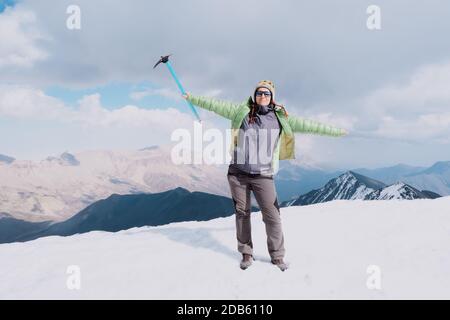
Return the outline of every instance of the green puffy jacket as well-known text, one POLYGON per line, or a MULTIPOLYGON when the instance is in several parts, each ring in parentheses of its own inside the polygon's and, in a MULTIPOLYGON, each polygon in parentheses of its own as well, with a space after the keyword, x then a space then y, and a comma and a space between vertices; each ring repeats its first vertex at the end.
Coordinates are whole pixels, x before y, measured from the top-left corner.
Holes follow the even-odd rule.
MULTIPOLYGON (((320 123, 316 121, 292 116, 286 116, 282 107, 276 106, 275 112, 281 125, 281 136, 276 146, 273 154, 272 165, 273 173, 276 174, 279 168, 279 160, 291 159, 295 159, 295 138, 294 133, 299 132, 337 137, 346 135, 348 133, 343 129, 338 128, 320 123)), ((190 95, 187 99, 193 104, 199 107, 213 112, 232 121, 231 122, 232 136, 230 150, 232 156, 234 148, 237 144, 239 129, 245 117, 249 113, 252 102, 252 97, 251 97, 239 104, 219 100, 212 98, 201 96, 196 96, 190 95)))

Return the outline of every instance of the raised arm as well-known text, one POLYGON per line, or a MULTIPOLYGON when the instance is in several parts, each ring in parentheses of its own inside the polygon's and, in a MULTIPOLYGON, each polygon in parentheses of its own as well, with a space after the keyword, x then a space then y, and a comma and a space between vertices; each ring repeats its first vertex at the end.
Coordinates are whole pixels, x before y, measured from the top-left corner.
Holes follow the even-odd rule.
POLYGON ((204 109, 214 112, 219 115, 230 120, 232 120, 234 117, 238 108, 238 104, 232 103, 227 101, 223 101, 212 98, 201 96, 194 96, 188 93, 184 98, 192 103, 192 104, 204 109))
POLYGON ((328 125, 312 120, 293 116, 288 116, 288 122, 294 132, 299 132, 315 134, 320 135, 332 136, 336 137, 348 135, 348 132, 344 129, 339 128, 328 125))

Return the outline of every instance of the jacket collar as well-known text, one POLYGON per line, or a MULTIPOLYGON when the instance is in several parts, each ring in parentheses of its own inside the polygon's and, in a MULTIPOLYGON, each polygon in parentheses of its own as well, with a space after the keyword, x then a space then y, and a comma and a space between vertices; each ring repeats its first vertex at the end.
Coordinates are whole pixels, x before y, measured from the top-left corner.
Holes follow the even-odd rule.
MULTIPOLYGON (((253 103, 253 99, 252 96, 248 96, 250 97, 247 100, 247 106, 250 108, 253 103)), ((275 105, 274 108, 275 112, 276 111, 282 110, 282 109, 279 105, 275 105)))

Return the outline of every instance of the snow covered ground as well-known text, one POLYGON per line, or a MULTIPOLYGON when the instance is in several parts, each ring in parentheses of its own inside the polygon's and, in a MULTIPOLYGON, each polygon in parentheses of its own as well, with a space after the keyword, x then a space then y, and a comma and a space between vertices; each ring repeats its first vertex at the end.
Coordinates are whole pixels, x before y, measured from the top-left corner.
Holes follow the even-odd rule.
POLYGON ((384 201, 340 200, 303 207, 281 208, 287 254, 286 259, 290 264, 290 269, 283 273, 270 263, 266 247, 265 229, 259 213, 254 213, 252 218, 253 238, 256 260, 250 268, 244 271, 238 268, 240 256, 236 251, 234 216, 203 222, 174 223, 167 226, 136 228, 116 233, 96 232, 68 237, 47 237, 30 242, 0 245, 0 298, 63 299, 95 298, 116 299, 288 299, 338 298, 383 299, 450 298, 450 196, 432 200, 398 200, 384 201), (379 289, 372 286, 379 283, 379 289), (79 289, 72 288, 78 283, 79 289))

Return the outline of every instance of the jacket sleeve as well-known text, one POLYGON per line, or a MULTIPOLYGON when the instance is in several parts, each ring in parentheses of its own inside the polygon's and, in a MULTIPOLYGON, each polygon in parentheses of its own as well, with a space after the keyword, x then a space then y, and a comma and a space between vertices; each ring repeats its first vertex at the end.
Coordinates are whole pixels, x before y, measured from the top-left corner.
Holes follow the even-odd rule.
POLYGON ((337 137, 346 135, 349 133, 344 129, 342 129, 328 125, 312 120, 293 116, 288 116, 288 122, 293 132, 311 133, 312 134, 331 136, 337 137))
POLYGON ((223 101, 207 97, 202 96, 198 96, 188 95, 190 96, 186 99, 194 105, 207 110, 214 112, 219 115, 230 120, 232 120, 234 117, 238 108, 238 105, 227 101, 223 101))

